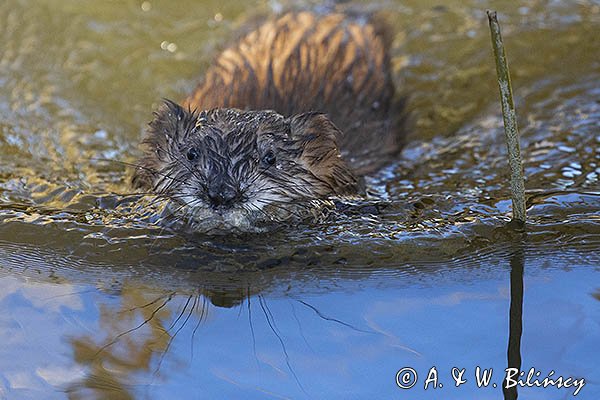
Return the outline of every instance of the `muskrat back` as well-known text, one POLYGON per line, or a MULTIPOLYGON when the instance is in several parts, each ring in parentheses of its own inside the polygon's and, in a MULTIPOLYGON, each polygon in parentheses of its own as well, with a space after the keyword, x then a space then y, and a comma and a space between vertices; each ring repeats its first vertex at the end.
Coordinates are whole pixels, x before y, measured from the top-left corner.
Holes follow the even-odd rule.
POLYGON ((182 105, 168 101, 156 112, 143 141, 144 153, 133 179, 134 186, 146 189, 168 199, 198 229, 217 227, 250 230, 262 221, 280 221, 310 214, 330 198, 361 195, 365 192, 360 175, 378 168, 400 149, 402 141, 401 106, 394 98, 388 50, 389 42, 381 29, 368 19, 350 18, 341 14, 319 15, 304 12, 288 14, 267 22, 221 53, 208 69, 202 81, 182 105))
POLYGON ((224 107, 257 110, 274 110, 287 117, 301 112, 314 111, 325 113, 343 133, 339 141, 342 154, 349 161, 355 172, 366 173, 372 172, 389 162, 389 157, 399 153, 403 140, 403 114, 401 98, 394 98, 394 85, 391 77, 389 52, 390 40, 389 30, 383 20, 371 17, 351 17, 341 14, 330 14, 322 16, 307 12, 287 14, 278 19, 267 22, 218 56, 195 91, 185 100, 184 105, 198 110, 224 107))

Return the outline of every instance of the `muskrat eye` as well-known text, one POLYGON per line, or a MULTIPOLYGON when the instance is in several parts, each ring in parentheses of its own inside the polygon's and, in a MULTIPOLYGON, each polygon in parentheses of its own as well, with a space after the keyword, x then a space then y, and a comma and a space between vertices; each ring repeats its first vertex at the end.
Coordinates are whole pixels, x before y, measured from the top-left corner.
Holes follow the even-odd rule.
POLYGON ((275 154, 271 151, 269 151, 263 156, 262 161, 263 163, 269 166, 274 165, 276 161, 276 159, 275 154))
POLYGON ((187 155, 188 160, 192 161, 198 158, 199 155, 197 149, 196 149, 192 147, 188 150, 187 155))

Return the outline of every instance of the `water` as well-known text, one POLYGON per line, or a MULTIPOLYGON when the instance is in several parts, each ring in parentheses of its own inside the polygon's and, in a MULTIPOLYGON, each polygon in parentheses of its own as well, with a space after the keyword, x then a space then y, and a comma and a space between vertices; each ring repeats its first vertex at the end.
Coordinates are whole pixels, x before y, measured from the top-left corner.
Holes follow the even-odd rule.
MULTIPOLYGON (((211 237, 162 229, 148 200, 130 191, 128 166, 99 159, 135 162, 142 131, 162 97, 181 99, 189 92, 214 54, 251 21, 290 6, 280 2, 103 2, 11 0, 0 5, 0 399, 112 398, 116 399, 221 398, 500 398, 508 346, 520 338, 521 369, 537 368, 540 380, 549 375, 586 379, 577 399, 600 398, 599 342, 600 256, 600 4, 596 1, 422 1, 347 3, 343 6, 386 13, 396 32, 392 53, 396 84, 407 96, 413 127, 408 145, 399 161, 368 180, 375 200, 352 207, 335 221, 312 227, 287 228, 267 235, 211 237), (505 150, 486 13, 486 8, 498 9, 510 64, 521 133, 530 219, 525 232, 507 227, 510 211, 505 150), (402 390, 395 383, 396 373, 404 367, 414 368, 420 380, 412 389, 402 390), (488 388, 477 388, 475 367, 495 370, 488 388), (434 365, 443 388, 424 390, 424 381, 434 365), (465 368, 466 383, 456 388, 450 374, 452 367, 465 368)), ((571 399, 575 388, 518 388, 522 398, 571 399)), ((305 7, 323 9, 306 1, 305 7)))

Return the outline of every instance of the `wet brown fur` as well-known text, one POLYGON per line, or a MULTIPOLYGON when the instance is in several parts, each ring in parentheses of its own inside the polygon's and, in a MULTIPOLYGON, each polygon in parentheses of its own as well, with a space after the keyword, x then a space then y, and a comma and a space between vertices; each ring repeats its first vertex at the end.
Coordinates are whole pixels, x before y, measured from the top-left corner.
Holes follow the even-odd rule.
POLYGON ((343 133, 339 139, 340 151, 358 175, 370 174, 389 162, 399 151, 403 143, 403 103, 398 97, 394 98, 394 87, 391 76, 389 55, 390 35, 383 20, 371 17, 349 17, 340 13, 319 16, 309 12, 287 14, 280 18, 266 23, 244 37, 235 45, 222 52, 207 71, 203 80, 183 104, 192 109, 209 109, 223 107, 258 110, 274 110, 287 117, 301 112, 314 111, 325 113, 343 133))

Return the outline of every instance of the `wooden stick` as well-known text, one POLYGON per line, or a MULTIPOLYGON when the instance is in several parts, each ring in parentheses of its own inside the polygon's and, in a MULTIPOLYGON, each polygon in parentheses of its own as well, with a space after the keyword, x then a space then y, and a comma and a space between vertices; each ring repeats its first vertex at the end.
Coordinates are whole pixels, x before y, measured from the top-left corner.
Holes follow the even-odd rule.
POLYGON ((516 113, 514 105, 510 76, 496 11, 487 10, 490 28, 492 43, 494 54, 500 92, 505 134, 508 152, 508 158, 510 169, 510 184, 512 196, 512 219, 524 223, 526 219, 524 176, 520 152, 519 135, 516 118, 516 113))

